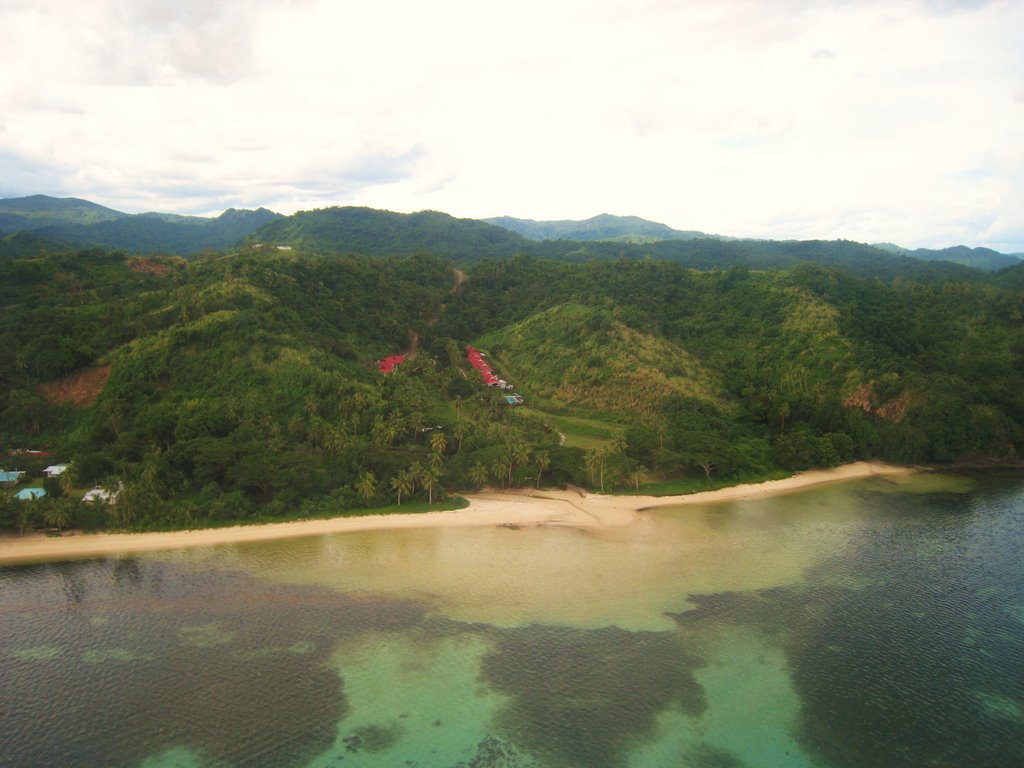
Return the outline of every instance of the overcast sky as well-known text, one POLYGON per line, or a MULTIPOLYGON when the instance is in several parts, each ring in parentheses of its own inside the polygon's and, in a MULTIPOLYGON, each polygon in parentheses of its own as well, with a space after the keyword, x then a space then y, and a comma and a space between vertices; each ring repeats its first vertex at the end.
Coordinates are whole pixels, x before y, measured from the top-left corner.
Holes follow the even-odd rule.
POLYGON ((981 245, 1024 253, 1024 3, 1019 0, 536 0, 496 3, 473 0, 0 0, 0 198, 38 193, 82 197, 130 212, 218 213, 228 207, 267 207, 284 213, 336 204, 359 204, 399 211, 435 209, 463 217, 585 218, 602 212, 638 215, 682 228, 739 236, 890 241, 909 246, 981 245))

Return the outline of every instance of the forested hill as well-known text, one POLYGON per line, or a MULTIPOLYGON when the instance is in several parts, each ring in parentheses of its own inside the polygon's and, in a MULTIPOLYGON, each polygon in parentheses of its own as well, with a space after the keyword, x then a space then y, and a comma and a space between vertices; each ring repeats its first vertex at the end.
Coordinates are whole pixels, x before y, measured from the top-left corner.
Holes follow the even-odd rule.
POLYGON ((886 251, 928 261, 946 261, 986 271, 996 271, 1022 263, 1018 254, 1004 254, 988 248, 971 248, 964 246, 957 246, 940 249, 929 249, 921 248, 911 250, 887 243, 881 243, 874 246, 886 251))
POLYGON ((638 243, 662 240, 703 238, 709 236, 702 232, 676 230, 664 224, 647 220, 634 216, 618 216, 607 214, 601 214, 585 220, 554 220, 538 221, 507 216, 485 219, 485 222, 511 230, 533 240, 548 240, 609 241, 638 243))
POLYGON ((534 241, 502 228, 471 219, 458 219, 436 211, 404 214, 365 208, 325 208, 278 219, 255 231, 249 242, 288 246, 322 254, 401 255, 424 253, 450 258, 463 266, 485 260, 523 255, 568 262, 659 259, 702 270, 731 268, 774 269, 810 262, 888 281, 898 278, 930 283, 984 279, 981 271, 946 262, 927 262, 850 241, 769 241, 704 238, 637 243, 563 240, 534 241))
POLYGON ((1003 270, 995 274, 992 278, 992 282, 1002 287, 1014 290, 1024 290, 1024 262, 1003 270))
MULTIPOLYGON (((85 526, 155 527, 337 512, 493 484, 575 483, 604 490, 653 482, 704 484, 869 457, 912 463, 1016 459, 1024 447, 1024 293, 977 281, 935 285, 861 277, 807 263, 782 270, 693 270, 667 260, 611 259, 579 264, 524 256, 487 260, 462 268, 439 256, 344 256, 280 250, 270 243, 228 256, 143 258, 99 249, 7 259, 0 287, 0 339, 7 354, 0 370, 0 439, 3 451, 28 447, 50 452, 44 463, 71 460, 77 489, 97 481, 122 493, 114 507, 84 507, 70 501, 15 507, 0 493, 0 528, 24 526, 23 514, 66 513, 85 526), (500 390, 488 388, 466 358, 465 345, 474 344, 526 402, 509 406, 500 390), (389 374, 378 371, 378 359, 405 352, 416 353, 389 374)), ((34 460, 17 453, 4 461, 30 463, 34 460)))
POLYGON ((488 257, 508 257, 524 251, 530 245, 526 239, 510 231, 474 219, 458 219, 444 213, 429 211, 405 214, 362 207, 332 207, 298 213, 263 226, 251 236, 250 241, 290 246, 325 254, 356 254, 374 256, 428 253, 452 259, 460 263, 469 263, 488 257))
POLYGON ((86 225, 123 218, 126 214, 86 200, 75 198, 55 198, 45 195, 34 195, 25 197, 0 199, 0 231, 28 231, 50 226, 77 225, 86 225))
POLYGON ((67 247, 101 246, 120 249, 139 254, 175 254, 184 256, 208 249, 223 249, 235 246, 260 226, 281 216, 267 209, 249 210, 229 209, 217 217, 184 216, 160 213, 128 214, 75 198, 53 198, 42 194, 28 197, 0 199, 0 233, 27 233, 67 247))
POLYGON ((952 248, 939 251, 909 250, 886 244, 876 247, 849 241, 775 241, 734 239, 675 229, 636 217, 601 215, 585 221, 532 221, 505 217, 493 220, 502 226, 432 211, 405 214, 360 207, 333 207, 282 216, 267 210, 229 210, 214 218, 152 213, 129 215, 81 199, 38 196, 0 200, 0 257, 27 255, 60 247, 102 246, 122 249, 130 253, 191 255, 206 250, 228 250, 259 243, 296 248, 312 253, 341 255, 394 256, 428 253, 465 265, 492 258, 509 258, 519 254, 570 262, 655 258, 702 270, 731 268, 776 269, 810 262, 888 281, 899 278, 932 284, 985 279, 980 272, 1018 263, 1016 257, 984 249, 952 248))

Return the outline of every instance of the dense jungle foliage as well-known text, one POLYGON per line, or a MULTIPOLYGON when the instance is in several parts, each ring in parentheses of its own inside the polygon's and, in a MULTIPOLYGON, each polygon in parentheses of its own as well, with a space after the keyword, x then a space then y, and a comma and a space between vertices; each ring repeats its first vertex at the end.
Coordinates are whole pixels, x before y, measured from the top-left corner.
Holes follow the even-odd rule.
POLYGON ((707 484, 872 457, 902 462, 1013 461, 1024 445, 1024 293, 985 282, 867 278, 805 262, 782 270, 720 269, 700 272, 670 261, 634 258, 573 263, 523 256, 479 261, 460 273, 453 261, 424 254, 401 257, 317 255, 267 245, 228 255, 144 258, 100 249, 6 259, 0 289, 0 340, 6 353, 0 373, 0 437, 4 469, 40 470, 47 462, 70 461, 73 467, 42 502, 15 503, 0 493, 0 526, 157 528, 345 512, 492 485, 573 484, 608 490, 688 477, 707 484), (487 388, 466 359, 466 343, 485 351, 489 362, 526 399, 526 407, 509 406, 500 390, 487 388), (114 505, 81 505, 75 498, 94 483, 118 493, 114 505), (418 353, 389 375, 377 371, 376 360, 409 350, 418 353), (45 449, 45 459, 10 451, 45 449))

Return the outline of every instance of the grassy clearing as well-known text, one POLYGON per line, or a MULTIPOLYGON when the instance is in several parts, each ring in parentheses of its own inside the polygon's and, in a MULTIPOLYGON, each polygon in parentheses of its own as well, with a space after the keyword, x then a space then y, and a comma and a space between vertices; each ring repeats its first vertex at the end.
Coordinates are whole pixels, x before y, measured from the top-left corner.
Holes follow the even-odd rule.
POLYGON ((565 445, 569 447, 578 447, 586 449, 599 447, 610 442, 623 433, 625 429, 623 425, 593 417, 572 416, 557 414, 534 407, 524 407, 519 408, 522 413, 540 418, 566 436, 565 445))

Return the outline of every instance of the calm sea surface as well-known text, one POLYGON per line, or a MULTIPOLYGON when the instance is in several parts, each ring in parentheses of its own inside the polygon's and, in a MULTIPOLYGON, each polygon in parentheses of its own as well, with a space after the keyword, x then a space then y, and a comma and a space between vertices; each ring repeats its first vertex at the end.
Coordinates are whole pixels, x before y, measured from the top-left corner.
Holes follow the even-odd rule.
POLYGON ((831 767, 1024 766, 1024 474, 993 473, 865 480, 772 499, 653 511, 633 527, 596 532, 554 528, 433 530, 360 533, 37 566, 0 568, 0 766, 183 766, 580 767, 831 767))

